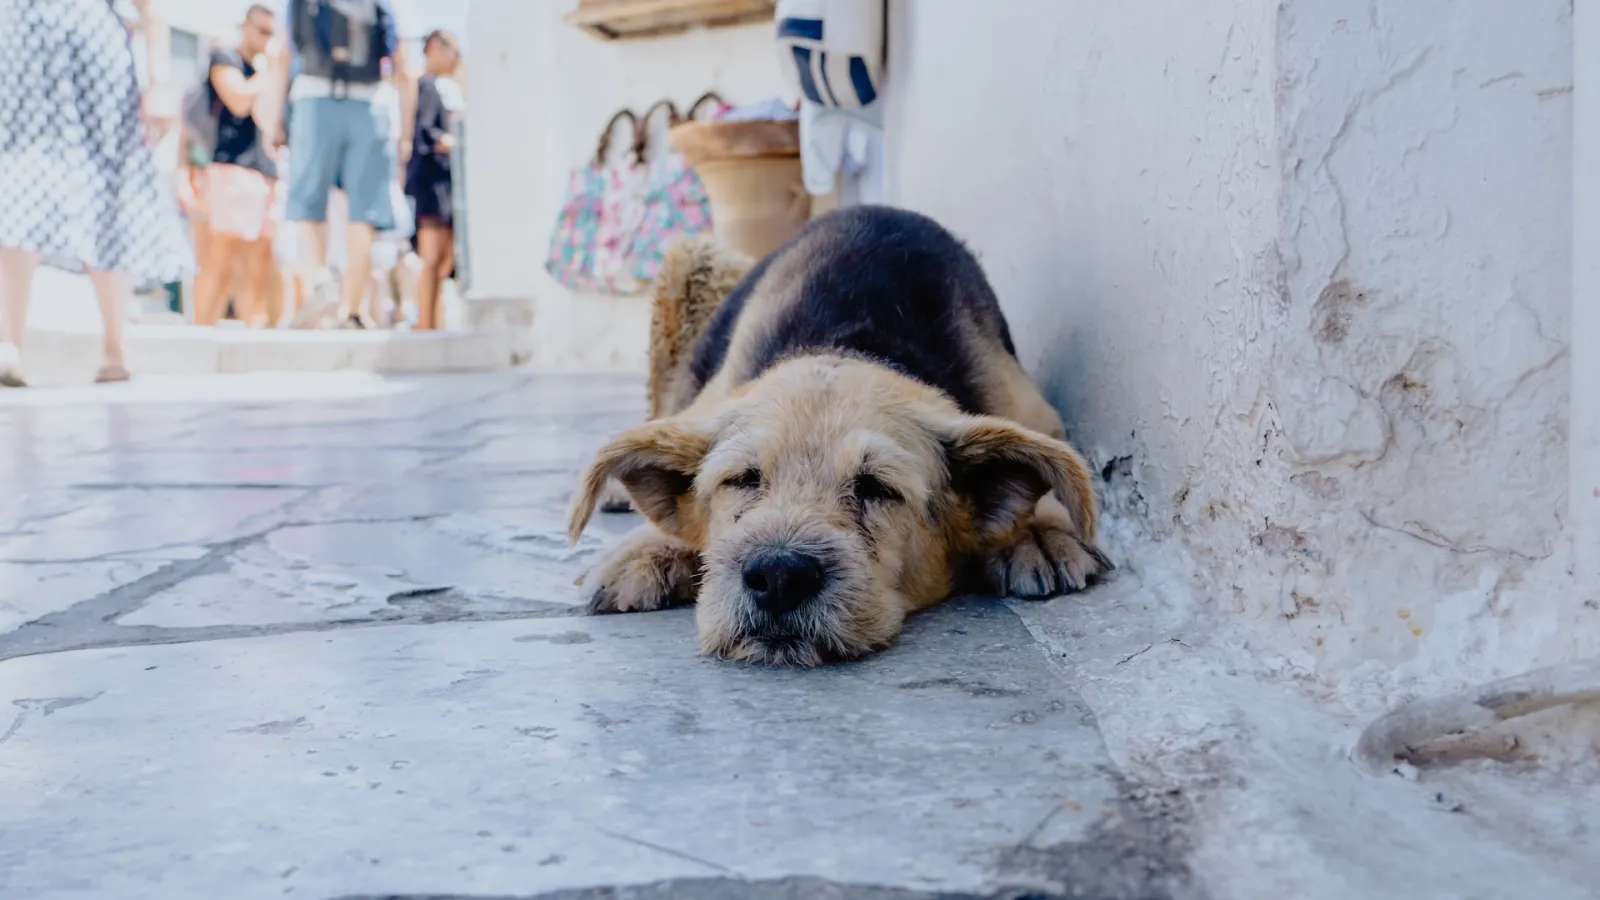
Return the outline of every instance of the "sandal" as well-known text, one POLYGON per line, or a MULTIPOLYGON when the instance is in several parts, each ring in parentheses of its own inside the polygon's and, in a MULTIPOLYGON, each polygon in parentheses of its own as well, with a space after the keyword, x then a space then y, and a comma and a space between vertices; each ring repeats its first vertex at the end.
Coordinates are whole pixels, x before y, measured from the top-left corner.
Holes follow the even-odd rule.
POLYGON ((95 377, 95 384, 102 384, 126 382, 131 379, 131 373, 120 363, 106 363, 100 367, 95 377))

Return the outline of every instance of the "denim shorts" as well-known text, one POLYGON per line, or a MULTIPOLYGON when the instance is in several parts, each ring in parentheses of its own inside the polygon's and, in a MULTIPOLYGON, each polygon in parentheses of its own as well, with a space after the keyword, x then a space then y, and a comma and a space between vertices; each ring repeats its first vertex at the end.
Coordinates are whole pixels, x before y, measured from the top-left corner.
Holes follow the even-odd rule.
POLYGON ((318 97, 293 100, 290 116, 290 166, 286 215, 287 220, 326 222, 329 190, 337 186, 348 196, 351 221, 369 224, 380 231, 392 229, 395 224, 391 185, 397 177, 397 135, 393 134, 389 115, 382 108, 366 100, 318 97))

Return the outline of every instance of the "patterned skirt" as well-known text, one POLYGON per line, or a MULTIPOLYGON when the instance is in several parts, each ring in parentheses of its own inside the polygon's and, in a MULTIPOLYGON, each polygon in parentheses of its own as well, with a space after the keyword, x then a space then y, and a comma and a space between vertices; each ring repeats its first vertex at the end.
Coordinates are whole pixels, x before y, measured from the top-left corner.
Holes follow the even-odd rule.
POLYGON ((193 270, 193 254, 171 187, 158 171, 152 149, 146 146, 130 35, 107 0, 0 0, 0 247, 38 252, 46 263, 71 271, 95 270, 127 273, 140 286, 179 281, 193 270))

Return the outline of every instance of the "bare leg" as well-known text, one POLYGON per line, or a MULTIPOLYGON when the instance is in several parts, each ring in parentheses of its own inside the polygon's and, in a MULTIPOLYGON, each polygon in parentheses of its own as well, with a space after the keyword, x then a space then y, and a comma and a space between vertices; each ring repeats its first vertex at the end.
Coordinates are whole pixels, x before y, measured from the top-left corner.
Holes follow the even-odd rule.
POLYGON ((299 231, 299 291, 304 295, 299 297, 293 326, 303 328, 319 326, 324 318, 331 316, 337 308, 337 286, 333 284, 327 265, 327 226, 325 222, 302 221, 295 223, 299 231))
MULTIPOLYGON (((230 235, 212 233, 208 241, 208 252, 203 261, 195 286, 194 323, 198 325, 211 326, 216 325, 222 316, 227 299, 226 294, 229 283, 243 280, 234 278, 234 264, 239 253, 245 246, 241 240, 230 235)), ((245 291, 237 290, 235 296, 241 296, 245 291)))
POLYGON ((385 299, 388 287, 378 271, 374 271, 369 276, 366 292, 365 313, 366 317, 380 328, 386 325, 387 315, 385 299))
POLYGON ((264 272, 262 287, 265 304, 265 317, 263 323, 265 327, 274 328, 283 319, 286 291, 285 270, 274 257, 272 240, 264 240, 265 246, 264 272))
POLYGON ((0 386, 25 387, 26 381, 21 369, 20 348, 24 340, 32 281, 39 257, 36 253, 9 248, 0 248, 0 386))
POLYGON ((363 307, 372 270, 372 252, 376 232, 372 225, 353 221, 347 224, 347 263, 343 281, 343 313, 346 321, 357 320, 364 322, 363 307))
POLYGON ((418 320, 416 326, 417 330, 436 330, 440 324, 439 296, 443 281, 450 270, 450 261, 453 254, 452 241, 452 231, 450 227, 423 223, 418 226, 418 246, 422 269, 417 285, 418 320))
POLYGON ((327 227, 325 222, 302 221, 295 223, 299 230, 299 251, 302 278, 308 283, 314 283, 327 269, 327 227))
POLYGON ((413 251, 408 251, 401 260, 398 272, 399 296, 397 303, 397 319, 402 320, 406 317, 408 307, 415 312, 417 308, 417 290, 421 279, 422 267, 420 256, 413 251))
POLYGON ((235 295, 235 311, 238 318, 250 327, 263 327, 267 322, 269 275, 271 260, 271 241, 263 239, 242 245, 243 271, 240 288, 235 295))
POLYGON ((285 267, 284 272, 288 285, 287 298, 288 308, 286 312, 291 323, 306 303, 305 283, 299 272, 293 268, 285 267))
POLYGON ((125 366, 124 341, 128 303, 132 293, 131 279, 124 273, 116 272, 90 271, 90 277, 97 295, 104 330, 103 351, 104 361, 96 377, 96 382, 126 381, 129 376, 125 366))
POLYGON ((448 230, 445 242, 445 257, 440 266, 440 291, 436 296, 434 306, 435 328, 441 330, 446 329, 442 289, 443 283, 448 280, 455 267, 455 246, 453 236, 453 230, 448 230))
POLYGON ((0 343, 10 343, 19 347, 24 343, 32 281, 39 259, 38 253, 8 248, 0 248, 0 343))
POLYGON ((205 278, 209 267, 210 243, 211 234, 209 219, 197 216, 191 219, 191 225, 193 236, 193 243, 197 265, 197 270, 188 283, 187 311, 191 321, 195 320, 199 309, 198 296, 198 287, 205 278))

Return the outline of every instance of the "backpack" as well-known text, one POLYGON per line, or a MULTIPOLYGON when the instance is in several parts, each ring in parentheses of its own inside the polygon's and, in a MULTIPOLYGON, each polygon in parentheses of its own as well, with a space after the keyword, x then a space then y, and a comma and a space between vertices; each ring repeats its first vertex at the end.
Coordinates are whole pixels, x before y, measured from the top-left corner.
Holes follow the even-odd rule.
POLYGON ((210 68, 207 64, 198 82, 187 90, 182 98, 181 121, 191 143, 201 151, 209 161, 215 152, 219 133, 222 103, 210 84, 210 68))
POLYGON ((389 44, 394 29, 392 12, 387 3, 379 0, 294 0, 290 12, 290 28, 301 63, 301 74, 325 78, 336 84, 374 85, 383 80, 382 61, 395 50, 389 44))

